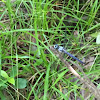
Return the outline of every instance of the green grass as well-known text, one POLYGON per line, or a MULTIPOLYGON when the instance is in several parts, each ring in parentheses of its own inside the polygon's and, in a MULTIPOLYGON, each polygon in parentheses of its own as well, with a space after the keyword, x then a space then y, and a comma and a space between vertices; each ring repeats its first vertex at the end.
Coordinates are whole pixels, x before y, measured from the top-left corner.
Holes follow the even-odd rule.
MULTIPOLYGON (((40 100, 50 100, 54 99, 59 100, 64 100, 62 99, 69 100, 74 94, 74 99, 77 100, 77 97, 81 98, 81 100, 85 100, 79 90, 82 88, 81 84, 76 83, 80 80, 76 80, 75 82, 71 82, 76 76, 72 76, 67 67, 63 67, 63 63, 55 56, 49 48, 49 46, 53 46, 55 44, 62 44, 70 52, 77 56, 81 59, 85 58, 85 60, 89 60, 89 57, 94 57, 93 64, 87 67, 89 68, 84 68, 85 72, 91 80, 93 82, 99 79, 100 75, 99 71, 100 63, 100 52, 99 45, 96 44, 95 38, 90 35, 99 31, 100 23, 99 13, 100 9, 100 4, 99 0, 94 0, 96 1, 91 0, 87 3, 87 1, 79 0, 67 0, 69 1, 57 0, 16 0, 13 2, 10 0, 1 0, 0 2, 0 76, 0 96, 1 100, 22 100, 24 99, 29 100, 33 99, 40 100), (4 77, 1 73, 2 69, 12 80, 4 77), (18 79, 20 78, 24 79, 24 84, 18 79), (75 31, 78 31, 77 35, 74 34, 75 31), (14 85, 13 79, 16 80, 14 85)), ((91 96, 90 99, 91 100, 95 97, 91 96)), ((70 59, 67 60, 70 61, 70 59)))

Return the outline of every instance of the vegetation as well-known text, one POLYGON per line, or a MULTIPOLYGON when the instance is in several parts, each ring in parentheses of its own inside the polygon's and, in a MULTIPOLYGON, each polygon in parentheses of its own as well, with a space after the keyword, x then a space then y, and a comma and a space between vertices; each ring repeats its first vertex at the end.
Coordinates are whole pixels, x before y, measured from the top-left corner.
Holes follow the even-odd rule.
MULTIPOLYGON (((85 65, 81 65, 79 62, 75 61, 66 55, 63 55, 64 59, 69 62, 72 61, 78 65, 78 64, 83 68, 84 72, 95 86, 100 89, 100 69, 100 50, 99 45, 100 37, 99 33, 100 23, 100 1, 98 0, 1 0, 0 3, 0 96, 1 100, 55 100, 79 100, 77 99, 83 100, 89 97, 89 100, 93 100, 95 97, 93 94, 89 93, 89 89, 88 89, 82 84, 79 81, 69 70, 64 64, 52 51, 49 47, 55 44, 64 46, 67 50, 69 52, 76 56, 86 63, 85 65), (96 40, 97 37, 97 42, 96 40)), ((71 63, 69 64, 82 76, 84 75, 71 63)))

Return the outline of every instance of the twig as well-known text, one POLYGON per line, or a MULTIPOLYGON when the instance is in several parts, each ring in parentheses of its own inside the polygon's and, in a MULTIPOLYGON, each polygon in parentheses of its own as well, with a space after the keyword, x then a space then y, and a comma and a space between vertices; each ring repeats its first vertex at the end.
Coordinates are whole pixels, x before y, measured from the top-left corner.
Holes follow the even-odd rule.
POLYGON ((92 94, 94 94, 95 98, 97 98, 97 100, 100 100, 100 92, 96 87, 90 80, 83 71, 83 69, 78 66, 79 70, 83 73, 84 77, 81 77, 70 65, 62 56, 62 55, 57 52, 53 47, 50 47, 51 51, 63 62, 74 75, 85 85, 86 85, 92 94))

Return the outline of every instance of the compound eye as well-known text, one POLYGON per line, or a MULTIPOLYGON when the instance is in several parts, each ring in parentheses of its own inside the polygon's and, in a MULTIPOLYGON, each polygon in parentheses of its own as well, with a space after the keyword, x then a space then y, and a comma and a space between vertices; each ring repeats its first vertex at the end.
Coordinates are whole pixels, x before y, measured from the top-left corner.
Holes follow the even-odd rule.
POLYGON ((55 46, 54 44, 54 49, 57 49, 59 47, 57 43, 55 46))

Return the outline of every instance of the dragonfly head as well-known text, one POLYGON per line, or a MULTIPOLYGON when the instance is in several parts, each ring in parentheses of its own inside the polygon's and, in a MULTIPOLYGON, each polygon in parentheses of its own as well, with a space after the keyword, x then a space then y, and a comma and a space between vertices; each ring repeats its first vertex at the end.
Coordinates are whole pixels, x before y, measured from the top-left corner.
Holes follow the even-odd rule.
POLYGON ((55 44, 54 47, 54 49, 58 49, 59 48, 58 44, 55 44))

